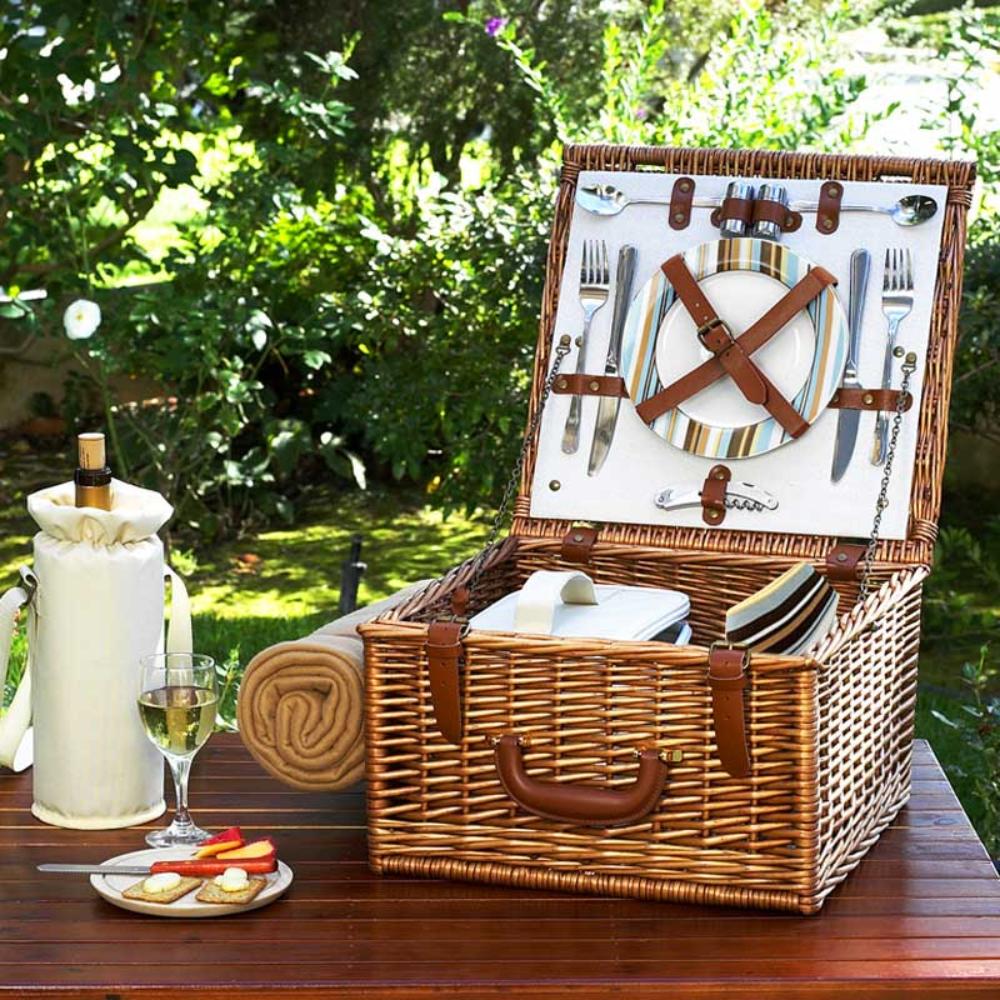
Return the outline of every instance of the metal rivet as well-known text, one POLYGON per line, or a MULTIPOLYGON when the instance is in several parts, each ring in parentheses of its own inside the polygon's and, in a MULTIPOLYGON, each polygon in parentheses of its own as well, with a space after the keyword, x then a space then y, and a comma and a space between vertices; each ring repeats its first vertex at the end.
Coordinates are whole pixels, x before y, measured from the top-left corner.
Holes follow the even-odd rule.
POLYGON ((843 563, 847 561, 848 557, 845 553, 838 553, 836 556, 836 562, 843 563))
POLYGON ((600 386, 599 382, 596 380, 592 380, 588 383, 590 390, 595 391, 595 392, 599 390, 600 386))
POLYGON ((893 350, 893 356, 897 358, 903 357, 905 350, 902 346, 897 345, 893 350))
POLYGON ((917 360, 917 356, 915 352, 909 352, 905 358, 905 363, 912 365, 916 364, 917 360))
POLYGON ((684 212, 675 212, 673 217, 675 222, 680 223, 684 221, 686 217, 684 212))
POLYGON ((840 402, 840 394, 837 390, 832 398, 831 402, 835 404, 840 402))
POLYGON ((580 347, 581 345, 582 347, 583 340, 582 336, 578 336, 575 341, 576 346, 580 347))
POLYGON ((822 228, 826 230, 832 230, 834 224, 832 219, 828 218, 824 218, 821 222, 822 228))
POLYGON ((560 338, 560 346, 567 347, 571 344, 571 338, 568 334, 563 334, 560 338))
POLYGON ((865 405, 870 405, 874 402, 874 398, 873 394, 869 392, 863 395, 862 400, 865 405))
POLYGON ((837 186, 832 184, 827 187, 826 193, 828 197, 835 198, 839 198, 839 190, 837 186))
POLYGON ((718 480, 723 480, 726 478, 726 474, 724 470, 720 469, 715 471, 714 478, 718 480))
POLYGON ((691 190, 691 181, 683 180, 679 183, 678 187, 681 192, 685 193, 691 190))
POLYGON ((561 487, 560 481, 556 480, 552 480, 549 484, 549 489, 552 491, 558 491, 561 487))
POLYGON ((576 543, 582 543, 584 540, 584 535, 577 533, 572 536, 572 540, 576 543))
POLYGON ((785 217, 784 224, 785 227, 792 227, 795 223, 794 217, 789 215, 785 217))
POLYGON ((560 377, 557 382, 557 388, 562 389, 566 389, 568 385, 568 381, 565 377, 560 377))

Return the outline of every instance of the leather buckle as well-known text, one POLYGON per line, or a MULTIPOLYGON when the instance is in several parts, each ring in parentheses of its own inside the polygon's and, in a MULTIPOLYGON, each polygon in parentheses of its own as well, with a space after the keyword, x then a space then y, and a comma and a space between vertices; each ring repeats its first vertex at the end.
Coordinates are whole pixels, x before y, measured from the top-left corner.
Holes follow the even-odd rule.
POLYGON ((709 648, 708 679, 713 686, 745 686, 747 679, 747 669, 750 663, 750 651, 745 645, 732 643, 727 641, 714 641, 709 648), (720 651, 737 651, 741 653, 740 672, 735 676, 721 676, 713 671, 713 667, 717 661, 714 654, 720 651))
POLYGON ((713 349, 707 344, 705 339, 710 332, 716 328, 721 328, 727 338, 731 342, 735 341, 732 332, 724 320, 717 316, 715 316, 700 326, 696 331, 696 335, 702 345, 711 350, 713 349))

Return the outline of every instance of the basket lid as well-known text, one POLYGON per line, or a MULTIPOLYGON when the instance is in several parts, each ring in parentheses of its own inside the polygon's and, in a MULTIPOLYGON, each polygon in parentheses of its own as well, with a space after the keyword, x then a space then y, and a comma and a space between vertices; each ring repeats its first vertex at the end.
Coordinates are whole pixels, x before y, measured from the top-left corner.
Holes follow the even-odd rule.
MULTIPOLYGON (((885 470, 870 459, 878 413, 857 409, 857 436, 846 473, 833 483, 831 468, 841 411, 827 405, 840 391, 850 340, 847 309, 851 253, 860 247, 870 251, 870 279, 862 313, 857 366, 861 390, 880 390, 888 336, 882 301, 885 255, 908 251, 913 290, 911 310, 901 325, 897 344, 917 358, 909 384, 913 406, 902 415, 875 557, 880 565, 930 563, 937 530, 947 431, 947 413, 960 298, 966 217, 975 177, 974 163, 883 157, 595 145, 566 147, 549 253, 529 417, 531 427, 561 338, 571 344, 559 373, 595 376, 559 384, 562 392, 550 395, 528 447, 512 532, 523 537, 562 538, 575 522, 592 522, 603 542, 751 555, 822 559, 840 544, 869 538, 885 470), (795 407, 809 429, 794 438, 738 387, 730 365, 693 341, 695 324, 660 265, 678 253, 736 339, 813 267, 823 268, 838 281, 751 355, 755 371, 795 407), (620 373, 625 379, 608 454, 595 475, 587 472, 601 398, 583 395, 578 448, 568 455, 562 443, 572 391, 620 392, 623 383, 603 383, 616 295, 616 257, 625 244, 636 246, 638 261, 624 325, 620 373), (733 178, 743 180, 727 213, 749 211, 745 188, 756 188, 768 202, 785 195, 802 214, 779 241, 721 240, 708 203, 723 199, 733 178), (719 365, 709 391, 699 390, 647 425, 635 407, 705 360, 719 365), (934 199, 938 210, 921 225, 900 228, 885 211, 851 211, 851 206, 887 207, 913 194, 934 199), (609 291, 596 313, 579 368, 581 268, 609 291), (647 204, 630 204, 615 215, 596 215, 577 204, 577 191, 600 185, 647 204)), ((847 401, 863 407, 884 398, 860 392, 847 401)), ((900 386, 900 359, 892 357, 893 387, 900 386)))

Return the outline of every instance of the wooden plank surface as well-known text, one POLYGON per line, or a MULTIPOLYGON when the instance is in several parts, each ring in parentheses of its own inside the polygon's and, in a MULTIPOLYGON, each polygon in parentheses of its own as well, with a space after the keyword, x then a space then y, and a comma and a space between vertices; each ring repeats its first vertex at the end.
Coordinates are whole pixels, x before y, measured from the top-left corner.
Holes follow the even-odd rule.
POLYGON ((119 911, 95 896, 85 878, 37 874, 39 861, 98 861, 142 846, 140 830, 81 832, 46 827, 30 817, 30 775, 0 777, 0 991, 27 998, 41 996, 248 998, 293 991, 304 1000, 325 996, 485 998, 507 996, 641 997, 815 1000, 830 998, 1000 997, 1000 880, 926 743, 916 744, 912 802, 819 916, 808 918, 769 912, 650 903, 371 875, 365 863, 364 802, 360 790, 334 795, 296 793, 265 775, 233 736, 216 735, 199 757, 192 780, 191 804, 197 820, 210 828, 239 823, 245 830, 272 834, 297 878, 287 897, 258 912, 216 920, 160 920, 119 911))

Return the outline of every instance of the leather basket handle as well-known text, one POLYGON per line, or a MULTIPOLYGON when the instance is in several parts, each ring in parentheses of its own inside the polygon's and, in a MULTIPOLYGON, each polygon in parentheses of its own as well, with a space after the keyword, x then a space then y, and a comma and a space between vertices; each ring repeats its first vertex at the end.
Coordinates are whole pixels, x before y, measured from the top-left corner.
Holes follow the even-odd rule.
POLYGON ((640 764, 637 778, 631 786, 623 789, 607 789, 534 779, 527 774, 518 737, 508 734, 500 737, 495 746, 495 761, 500 781, 510 797, 527 811, 544 818, 576 825, 608 827, 638 821, 653 810, 662 794, 668 770, 655 748, 639 750, 640 764))

